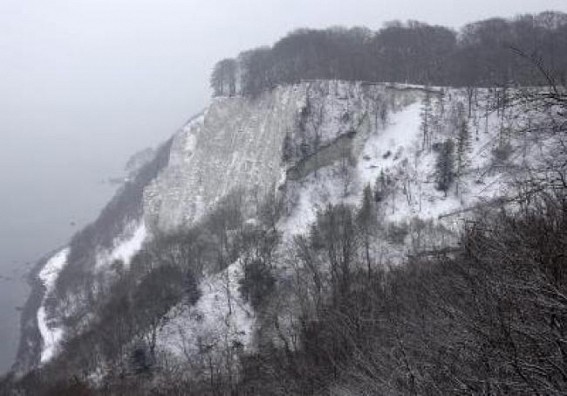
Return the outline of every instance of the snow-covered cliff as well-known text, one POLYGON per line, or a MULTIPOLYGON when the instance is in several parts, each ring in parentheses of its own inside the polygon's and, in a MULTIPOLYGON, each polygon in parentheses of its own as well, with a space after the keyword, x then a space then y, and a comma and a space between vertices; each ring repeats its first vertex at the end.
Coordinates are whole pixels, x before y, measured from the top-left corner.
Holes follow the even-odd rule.
MULTIPOLYGON (((174 137, 168 166, 145 191, 144 210, 146 223, 162 232, 189 225, 205 213, 216 202, 234 189, 245 189, 253 196, 260 197, 286 180, 285 173, 295 165, 333 145, 341 136, 350 139, 356 137, 359 145, 372 132, 383 127, 383 120, 378 117, 415 99, 411 93, 392 91, 387 94, 385 86, 357 84, 334 81, 317 81, 291 86, 281 86, 252 100, 241 97, 215 99, 208 109, 185 125, 174 137)), ((334 158, 324 160, 320 157, 318 167, 331 164, 334 158)), ((314 171, 302 169, 301 176, 314 171)))
MULTIPOLYGON (((94 225, 75 237, 71 244, 48 261, 39 274, 45 291, 34 310, 42 347, 38 357, 30 335, 23 337, 20 355, 21 371, 46 362, 58 354, 64 334, 81 334, 94 319, 90 307, 110 289, 136 254, 157 236, 188 228, 200 220, 231 192, 241 190, 249 207, 258 204, 267 194, 277 192, 285 203, 285 211, 276 224, 285 244, 294 234, 306 233, 317 212, 328 204, 346 203, 359 205, 365 186, 382 187, 381 220, 386 228, 407 230, 398 241, 381 239, 374 248, 377 260, 396 261, 417 250, 425 250, 449 245, 457 234, 460 220, 479 203, 489 203, 506 196, 510 169, 520 173, 522 161, 529 157, 533 147, 510 136, 506 132, 528 121, 520 109, 504 112, 493 107, 498 90, 478 90, 473 97, 463 90, 333 81, 309 81, 295 85, 278 87, 253 99, 240 97, 214 99, 211 105, 177 132, 169 145, 157 151, 154 158, 128 182, 94 225), (439 155, 448 140, 454 145, 454 181, 444 189, 439 188, 439 155), (436 231, 424 238, 417 238, 424 226, 436 231), (507 151, 519 153, 521 148, 522 156, 508 158, 507 151)), ((197 350, 205 332, 225 326, 230 330, 221 334, 246 347, 253 343, 254 312, 240 297, 236 285, 242 273, 238 261, 219 274, 210 269, 201 283, 201 300, 193 307, 177 306, 167 314, 167 323, 157 334, 157 347, 180 354, 197 350), (226 307, 227 302, 218 296, 229 289, 237 308, 226 307)))

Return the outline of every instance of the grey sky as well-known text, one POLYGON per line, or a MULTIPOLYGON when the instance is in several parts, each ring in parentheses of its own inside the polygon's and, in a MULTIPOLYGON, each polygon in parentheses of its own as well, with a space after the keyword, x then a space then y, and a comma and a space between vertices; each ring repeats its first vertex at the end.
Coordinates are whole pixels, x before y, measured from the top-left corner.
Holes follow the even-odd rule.
MULTIPOLYGON (((316 27, 365 25, 376 30, 384 21, 413 19, 456 27, 483 18, 549 10, 567 11, 567 0, 386 0, 16 0, 0 0, 0 274, 10 272, 25 260, 30 260, 62 243, 80 226, 93 219, 113 191, 100 180, 118 174, 129 155, 138 150, 165 140, 190 116, 202 108, 208 101, 208 74, 215 61, 255 46, 272 43, 287 32, 298 27, 316 27)), ((25 295, 22 286, 0 284, 0 373, 10 363, 17 340, 17 316, 12 306, 25 295)))

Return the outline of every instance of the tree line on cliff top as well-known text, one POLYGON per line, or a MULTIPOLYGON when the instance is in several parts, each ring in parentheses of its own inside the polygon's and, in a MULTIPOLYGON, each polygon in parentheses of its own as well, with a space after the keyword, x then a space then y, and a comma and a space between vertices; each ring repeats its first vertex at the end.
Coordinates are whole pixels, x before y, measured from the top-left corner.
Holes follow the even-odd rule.
POLYGON ((403 23, 398 21, 388 23, 376 32, 362 27, 349 28, 335 27, 323 30, 309 29, 295 30, 272 45, 261 47, 242 52, 235 58, 223 59, 214 66, 210 80, 213 96, 231 96, 236 95, 255 96, 278 85, 298 83, 303 80, 318 79, 333 79, 449 86, 499 86, 516 84, 521 85, 544 85, 548 83, 534 67, 534 63, 546 65, 550 72, 564 81, 567 62, 567 14, 556 12, 545 12, 536 15, 526 14, 511 19, 493 18, 468 24, 459 30, 413 21, 403 23))

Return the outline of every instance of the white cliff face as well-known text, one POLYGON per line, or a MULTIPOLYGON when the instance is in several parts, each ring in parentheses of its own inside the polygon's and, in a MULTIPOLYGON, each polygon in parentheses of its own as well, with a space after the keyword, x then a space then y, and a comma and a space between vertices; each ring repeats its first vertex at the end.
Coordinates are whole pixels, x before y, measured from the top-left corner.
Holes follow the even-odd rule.
MULTIPOLYGON (((215 99, 206 111, 190 121, 174 136, 166 166, 148 177, 143 189, 143 213, 136 212, 129 223, 118 227, 115 239, 104 249, 99 242, 94 248, 97 260, 93 268, 84 268, 112 282, 111 265, 116 259, 122 260, 127 268, 131 260, 147 241, 162 232, 170 232, 192 226, 232 190, 243 189, 252 205, 270 191, 281 190, 287 208, 276 226, 283 235, 282 252, 293 235, 307 232, 318 211, 329 204, 360 205, 363 189, 368 185, 382 190, 378 213, 383 232, 373 247, 377 264, 401 262, 414 251, 426 251, 451 244, 459 231, 464 217, 476 207, 506 197, 508 182, 514 177, 520 178, 524 162, 534 164, 540 156, 537 148, 553 149, 553 144, 512 136, 509 131, 522 130, 522 126, 535 121, 538 117, 523 112, 520 107, 494 112, 495 90, 478 90, 473 103, 464 90, 450 89, 427 91, 423 88, 333 81, 311 81, 295 85, 278 87, 253 99, 239 97, 215 99), (447 191, 438 191, 437 184, 439 146, 451 139, 458 152, 460 132, 467 130, 468 137, 462 148, 462 158, 455 160, 455 181, 447 191), (396 228, 406 232, 401 241, 391 241, 396 228), (515 153, 507 158, 498 153, 507 149, 515 153), (427 226, 429 237, 421 236, 427 226), (424 122, 428 131, 424 141, 424 122)), ((194 307, 178 305, 168 314, 168 324, 159 333, 158 346, 179 356, 196 349, 204 333, 212 333, 211 345, 218 339, 232 339, 247 348, 252 345, 255 322, 253 310, 240 300, 237 286, 240 273, 237 261, 223 273, 209 273, 199 287, 203 295, 194 307), (229 310, 220 292, 227 279, 238 308, 229 310)), ((51 316, 47 315, 44 298, 38 314, 38 323, 43 341, 42 362, 54 355, 65 328, 57 313, 72 317, 89 303, 76 304, 77 298, 67 298, 72 303, 68 308, 63 301, 55 301, 51 316)), ((40 276, 46 288, 45 296, 54 294, 51 278, 46 276, 55 268, 58 275, 66 260, 66 254, 50 261, 40 276)))
POLYGON ((256 101, 249 101, 242 98, 220 99, 214 101, 206 113, 189 123, 175 136, 171 151, 169 166, 145 191, 145 211, 147 223, 161 230, 172 230, 191 223, 197 219, 219 199, 235 188, 240 188, 265 190, 279 179, 281 157, 280 150, 285 132, 293 129, 297 103, 304 95, 299 88, 277 90, 275 93, 263 96, 256 101))
MULTIPOLYGON (((221 198, 233 190, 242 189, 259 198, 285 181, 285 171, 297 164, 300 168, 300 176, 313 170, 313 164, 301 163, 307 158, 313 156, 342 137, 353 139, 355 148, 362 149, 363 138, 384 124, 383 111, 403 106, 413 101, 415 95, 410 92, 389 91, 385 86, 333 81, 313 81, 291 86, 279 87, 254 99, 239 98, 217 98, 204 113, 192 120, 175 135, 170 154, 169 165, 145 191, 144 210, 148 226, 163 231, 171 231, 191 224, 197 220, 221 198)), ((316 158, 318 168, 335 159, 326 154, 325 158, 316 158)))

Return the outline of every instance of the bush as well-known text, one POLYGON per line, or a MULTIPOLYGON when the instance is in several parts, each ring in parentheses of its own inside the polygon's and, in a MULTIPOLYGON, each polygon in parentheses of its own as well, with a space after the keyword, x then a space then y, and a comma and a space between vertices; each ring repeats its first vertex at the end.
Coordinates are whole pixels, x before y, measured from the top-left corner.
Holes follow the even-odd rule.
POLYGON ((494 159, 496 163, 504 163, 509 159, 513 152, 513 150, 512 146, 508 143, 504 144, 502 144, 492 150, 492 154, 494 159))
POLYGON ((240 282, 239 290, 242 295, 252 306, 255 310, 259 310, 265 302, 274 288, 275 280, 269 268, 264 263, 259 260, 255 260, 244 266, 244 275, 240 282))
POLYGON ((409 233, 409 227, 407 223, 404 222, 400 223, 393 223, 388 226, 387 234, 386 237, 391 243, 401 245, 405 244, 405 239, 409 233))

